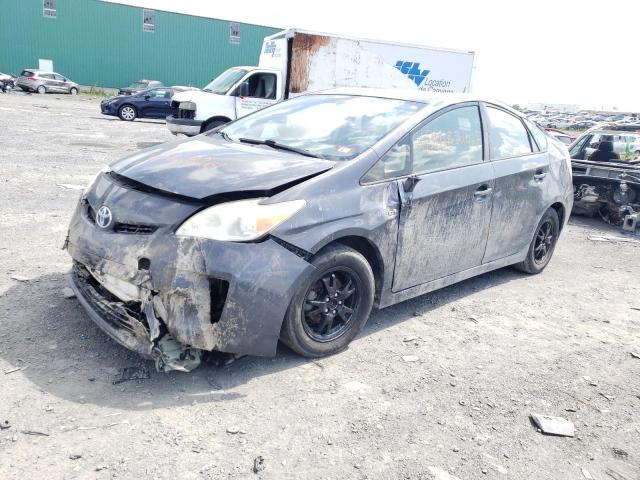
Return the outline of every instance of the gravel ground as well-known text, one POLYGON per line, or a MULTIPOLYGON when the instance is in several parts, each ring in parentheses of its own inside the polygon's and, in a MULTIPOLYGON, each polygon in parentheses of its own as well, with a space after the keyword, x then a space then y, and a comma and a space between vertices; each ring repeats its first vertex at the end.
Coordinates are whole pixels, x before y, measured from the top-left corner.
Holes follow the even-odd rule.
POLYGON ((103 165, 136 149, 173 139, 161 121, 125 122, 99 115, 98 101, 78 96, 0 94, 0 445, 0 478, 92 478, 439 479, 509 478, 514 479, 640 479, 640 360, 630 353, 640 351, 640 241, 593 241, 589 236, 622 234, 598 221, 572 217, 550 265, 542 275, 528 276, 506 268, 372 314, 365 330, 346 352, 316 361, 304 360, 282 347, 275 358, 246 357, 224 368, 206 364, 192 373, 157 374, 150 365, 110 340, 87 318, 77 301, 63 296, 70 259, 61 248, 70 216, 82 188, 103 165), (575 438, 546 436, 536 431, 529 418, 532 412, 565 417, 576 425, 575 438), (148 367, 151 378, 113 385, 113 381, 123 367, 148 367))

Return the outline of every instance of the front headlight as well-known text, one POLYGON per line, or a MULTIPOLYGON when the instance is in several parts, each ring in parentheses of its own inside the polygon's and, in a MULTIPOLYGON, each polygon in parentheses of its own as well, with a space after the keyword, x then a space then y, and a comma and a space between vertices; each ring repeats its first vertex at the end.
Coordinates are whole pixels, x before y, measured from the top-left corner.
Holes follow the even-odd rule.
POLYGON ((193 102, 180 102, 179 105, 179 109, 186 110, 191 110, 195 111, 196 109, 196 104, 193 102))
POLYGON ((179 227, 176 233, 178 235, 204 238, 223 241, 247 241, 256 240, 270 231, 302 209, 307 203, 303 200, 297 200, 273 204, 262 205, 258 204, 265 199, 263 198, 229 202, 213 206, 199 212, 188 219, 179 227))

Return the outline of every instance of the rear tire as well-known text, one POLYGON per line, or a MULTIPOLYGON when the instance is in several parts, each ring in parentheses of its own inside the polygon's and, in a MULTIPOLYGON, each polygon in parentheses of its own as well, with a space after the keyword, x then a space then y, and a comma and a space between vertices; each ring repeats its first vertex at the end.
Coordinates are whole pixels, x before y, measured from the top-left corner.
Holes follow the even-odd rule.
POLYGON ((345 349, 366 323, 372 308, 375 288, 374 277, 370 266, 365 258, 358 252, 348 247, 340 245, 329 247, 312 260, 315 270, 306 278, 301 281, 292 299, 285 317, 281 333, 281 340, 295 352, 306 357, 319 357, 333 354, 345 349))
POLYGON ((538 225, 524 261, 514 265, 515 268, 524 272, 531 274, 537 274, 542 272, 548 264, 553 254, 558 238, 560 229, 558 213, 551 207, 543 216, 538 225))
POLYGON ((37 91, 38 94, 44 94, 46 93, 46 89, 43 85, 39 85, 41 86, 38 86, 36 91, 37 91))
POLYGON ((118 113, 119 118, 124 121, 134 121, 137 116, 137 112, 135 108, 131 105, 124 105, 119 108, 118 113))

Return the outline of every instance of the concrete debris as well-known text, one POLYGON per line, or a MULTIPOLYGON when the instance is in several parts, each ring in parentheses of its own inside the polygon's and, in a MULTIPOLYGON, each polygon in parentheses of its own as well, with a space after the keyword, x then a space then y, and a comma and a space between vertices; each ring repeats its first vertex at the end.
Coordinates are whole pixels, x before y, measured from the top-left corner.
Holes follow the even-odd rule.
POLYGON ((64 297, 64 298, 69 299, 75 298, 76 296, 73 290, 69 287, 65 287, 62 292, 64 297))
POLYGON ((30 279, 26 277, 17 275, 12 275, 14 276, 9 277, 13 280, 20 282, 28 282, 30 279))
POLYGON ((640 353, 632 352, 630 352, 630 354, 633 358, 640 359, 640 353))
POLYGON ((266 466, 264 458, 262 456, 258 456, 254 459, 253 470, 254 473, 258 473, 264 470, 266 466))
POLYGON ((25 367, 15 367, 17 368, 8 369, 10 370, 5 370, 4 373, 5 375, 10 374, 21 370, 25 367))
POLYGON ((112 384, 115 385, 123 383, 127 381, 136 380, 142 380, 150 378, 149 370, 145 367, 124 367, 117 378, 113 380, 112 384))
POLYGON ((428 468, 429 472, 434 476, 433 480, 460 480, 459 478, 455 476, 450 474, 446 471, 442 469, 437 467, 429 466, 428 468))
POLYGON ((596 386, 599 384, 590 378, 592 377, 587 376, 583 376, 583 379, 591 386, 596 386))
POLYGON ((402 356, 402 360, 409 363, 411 362, 415 362, 419 361, 419 357, 415 355, 405 355, 407 356, 402 356))
POLYGON ((240 433, 240 429, 236 426, 231 426, 226 429, 226 432, 230 434, 235 434, 233 435, 240 433))
POLYGON ((3 430, 11 428, 11 426, 8 420, 4 420, 6 421, 0 422, 0 430, 3 430))
POLYGON ((640 240, 635 239, 631 238, 614 236, 606 235, 593 235, 588 237, 589 240, 599 242, 610 242, 614 243, 618 242, 625 243, 640 243, 640 240))
POLYGON ((612 450, 614 455, 621 458, 627 458, 629 453, 622 449, 614 447, 612 450))
POLYGON ((531 418, 533 421, 544 434, 552 435, 573 437, 575 434, 575 429, 574 424, 570 421, 560 417, 549 416, 535 413, 531 413, 531 418))
POLYGON ((589 471, 584 468, 582 468, 581 471, 584 478, 588 480, 594 480, 594 478, 590 473, 589 471))
POLYGON ((26 435, 39 436, 49 436, 49 434, 43 432, 28 430, 24 430, 20 432, 26 435))
POLYGON ((75 190, 80 191, 85 189, 86 187, 82 185, 72 184, 55 184, 58 186, 64 189, 75 190))
POLYGON ((613 401, 615 398, 615 396, 608 395, 602 392, 600 392, 598 393, 609 401, 613 401))
POLYGON ((77 460, 83 457, 79 454, 71 454, 73 455, 69 455, 69 459, 73 460, 77 460))

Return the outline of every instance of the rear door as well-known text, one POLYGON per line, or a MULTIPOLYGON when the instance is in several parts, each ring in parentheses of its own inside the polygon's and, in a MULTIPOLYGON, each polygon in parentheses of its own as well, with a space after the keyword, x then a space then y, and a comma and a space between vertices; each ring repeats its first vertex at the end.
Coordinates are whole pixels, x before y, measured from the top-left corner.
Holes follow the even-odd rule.
POLYGON ((400 218, 395 270, 392 290, 398 291, 437 279, 481 265, 484 254, 490 224, 494 182, 492 166, 485 159, 483 133, 479 105, 473 102, 456 105, 443 110, 431 117, 411 134, 407 142, 411 151, 411 171, 413 177, 397 181, 401 199, 400 218))
POLYGON ((549 163, 545 145, 540 150, 522 120, 508 111, 498 106, 487 104, 483 106, 483 116, 488 127, 490 159, 495 173, 495 191, 490 231, 483 263, 494 261, 520 252, 530 244, 535 227, 546 207, 544 203, 544 191, 549 181, 549 163))

